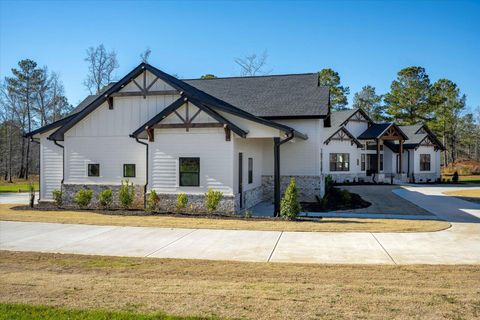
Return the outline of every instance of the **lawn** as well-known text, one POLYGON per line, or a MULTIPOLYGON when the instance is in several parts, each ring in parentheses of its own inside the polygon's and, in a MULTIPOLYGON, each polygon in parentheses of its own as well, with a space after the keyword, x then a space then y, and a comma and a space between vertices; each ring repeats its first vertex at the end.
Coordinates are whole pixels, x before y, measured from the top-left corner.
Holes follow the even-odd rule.
POLYGON ((131 226, 177 228, 192 228, 240 230, 287 231, 324 231, 341 232, 345 231, 354 232, 400 232, 439 231, 450 227, 450 223, 443 221, 384 219, 327 218, 298 221, 290 221, 266 219, 259 220, 255 219, 239 219, 211 217, 183 217, 163 215, 145 216, 133 216, 111 215, 87 211, 71 211, 67 210, 57 211, 12 209, 13 205, 0 205, 0 220, 46 222, 69 223, 104 225, 131 226))
POLYGON ((467 183, 480 183, 480 175, 470 175, 466 176, 459 176, 459 181, 467 183))
POLYGON ((118 320, 189 320, 212 319, 214 318, 198 317, 180 317, 167 315, 163 313, 151 313, 143 314, 125 311, 121 312, 117 311, 116 312, 103 310, 87 310, 69 309, 47 306, 37 306, 21 304, 0 304, 0 320, 6 319, 25 320, 35 319, 50 320, 97 320, 101 319, 118 320))
POLYGON ((0 251, 0 303, 19 303, 33 305, 45 305, 71 309, 123 311, 148 314, 160 312, 178 316, 217 316, 221 318, 272 319, 350 319, 354 318, 373 319, 404 319, 411 318, 434 319, 478 319, 480 315, 480 265, 449 266, 431 265, 392 266, 380 265, 324 265, 259 263, 141 258, 129 258, 0 251))
POLYGON ((480 189, 469 189, 465 190, 455 191, 444 192, 446 195, 458 197, 465 200, 474 202, 479 203, 480 203, 480 189))
POLYGON ((38 177, 36 176, 31 176, 33 177, 29 180, 21 179, 16 179, 11 183, 9 183, 3 180, 0 181, 0 193, 3 192, 28 192, 29 190, 29 183, 33 183, 36 191, 40 190, 39 189, 38 177))

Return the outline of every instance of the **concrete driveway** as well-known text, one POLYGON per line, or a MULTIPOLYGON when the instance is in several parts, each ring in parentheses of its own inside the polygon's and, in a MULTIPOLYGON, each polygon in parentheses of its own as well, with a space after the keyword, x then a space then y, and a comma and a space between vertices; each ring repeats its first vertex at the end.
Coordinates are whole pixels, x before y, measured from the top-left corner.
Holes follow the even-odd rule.
MULTIPOLYGON (((29 202, 29 193, 20 193, 0 192, 0 204, 28 204, 29 202)), ((35 201, 37 202, 39 195, 38 191, 35 196, 35 201)))
POLYGON ((446 231, 418 233, 360 233, 280 232, 227 230, 182 229, 77 225, 46 223, 12 222, 0 221, 0 250, 33 251, 122 256, 248 261, 273 262, 322 263, 382 264, 480 264, 480 205, 443 195, 443 189, 429 187, 425 188, 412 188, 393 190, 397 195, 443 218, 452 222, 452 227, 446 231))

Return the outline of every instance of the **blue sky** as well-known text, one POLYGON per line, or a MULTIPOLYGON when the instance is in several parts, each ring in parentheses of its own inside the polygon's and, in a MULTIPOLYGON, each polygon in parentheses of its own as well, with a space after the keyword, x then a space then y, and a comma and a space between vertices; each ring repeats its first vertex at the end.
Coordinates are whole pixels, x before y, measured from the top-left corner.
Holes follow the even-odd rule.
POLYGON ((467 104, 472 109, 480 104, 480 1, 364 2, 359 1, 321 2, 262 2, 214 2, 106 1, 0 1, 0 76, 9 75, 12 67, 22 58, 30 58, 60 73, 70 102, 76 104, 88 93, 82 84, 88 69, 84 60, 86 48, 102 43, 117 52, 120 68, 115 72, 118 79, 140 63, 139 55, 148 47, 152 50, 150 63, 167 72, 177 74, 183 78, 194 78, 206 73, 212 73, 218 76, 239 75, 239 69, 233 58, 269 50, 268 67, 273 74, 314 72, 329 66, 340 73, 343 84, 351 88, 350 99, 366 83, 375 86, 379 93, 386 93, 398 70, 411 65, 424 66, 432 81, 445 77, 455 81, 467 96, 467 104))

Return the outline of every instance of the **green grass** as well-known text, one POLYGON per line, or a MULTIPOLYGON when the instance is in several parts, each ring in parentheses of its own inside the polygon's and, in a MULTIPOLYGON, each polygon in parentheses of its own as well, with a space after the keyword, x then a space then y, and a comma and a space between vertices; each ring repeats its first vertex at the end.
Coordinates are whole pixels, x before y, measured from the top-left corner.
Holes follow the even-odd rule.
POLYGON ((102 310, 85 310, 69 309, 46 306, 38 306, 22 304, 10 304, 0 303, 0 320, 5 320, 9 319, 22 320, 38 319, 47 320, 74 320, 78 319, 85 320, 133 320, 189 320, 212 319, 214 318, 196 317, 180 317, 168 315, 161 313, 157 313, 143 314, 125 311, 119 311, 115 312, 102 310))
MULTIPOLYGON (((15 183, 4 183, 0 184, 0 192, 28 192, 29 190, 29 184, 26 182, 19 182, 15 183)), ((36 191, 40 190, 39 189, 39 185, 38 182, 34 182, 34 186, 36 191)))

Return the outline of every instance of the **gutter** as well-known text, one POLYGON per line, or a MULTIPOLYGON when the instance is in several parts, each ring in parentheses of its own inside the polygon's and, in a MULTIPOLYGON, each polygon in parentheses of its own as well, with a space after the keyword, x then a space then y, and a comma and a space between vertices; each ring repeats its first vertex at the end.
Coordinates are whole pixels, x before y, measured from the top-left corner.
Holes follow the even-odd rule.
POLYGON ((143 142, 138 139, 139 138, 133 135, 130 135, 130 137, 135 139, 137 143, 141 144, 146 146, 146 173, 144 189, 144 208, 146 208, 147 186, 148 186, 149 178, 148 180, 149 166, 148 155, 149 147, 148 143, 143 142))

